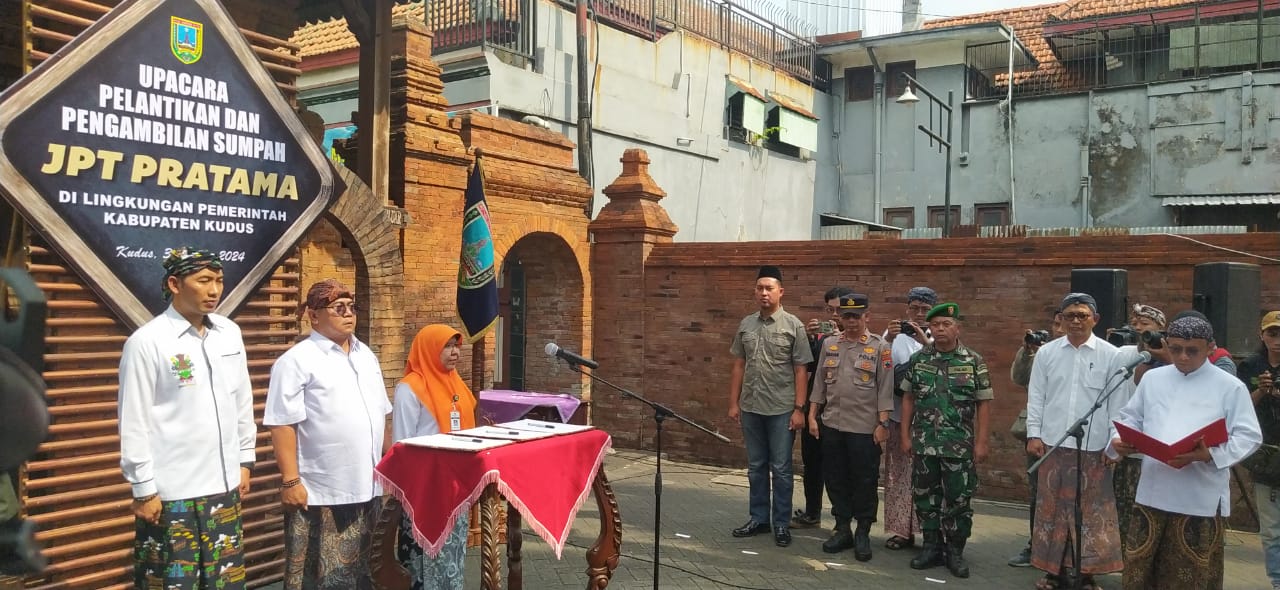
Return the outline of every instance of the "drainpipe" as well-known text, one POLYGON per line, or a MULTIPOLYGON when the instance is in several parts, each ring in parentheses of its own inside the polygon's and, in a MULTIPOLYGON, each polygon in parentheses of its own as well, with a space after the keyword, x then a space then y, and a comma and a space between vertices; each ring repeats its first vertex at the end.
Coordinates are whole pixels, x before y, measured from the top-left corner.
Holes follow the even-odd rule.
POLYGON ((883 122, 885 107, 885 88, 884 71, 879 62, 872 47, 867 47, 867 53, 875 71, 874 94, 873 98, 874 158, 873 218, 880 223, 884 223, 882 211, 882 186, 883 166, 882 162, 883 122))
POLYGON ((1090 148, 1089 147, 1092 135, 1092 118, 1094 107, 1094 93, 1091 89, 1088 94, 1086 117, 1086 130, 1084 138, 1080 147, 1079 164, 1081 204, 1082 208, 1081 227, 1085 228, 1092 227, 1090 208, 1092 181, 1089 165, 1090 148))
POLYGON ((1013 100, 1014 68, 1014 47, 1017 36, 1009 29, 1008 73, 1007 84, 1007 95, 1006 99, 1007 105, 1008 129, 1007 128, 1009 151, 1010 217, 1009 221, 1010 225, 1016 225, 1016 196, 1014 144, 1014 123, 1013 100))

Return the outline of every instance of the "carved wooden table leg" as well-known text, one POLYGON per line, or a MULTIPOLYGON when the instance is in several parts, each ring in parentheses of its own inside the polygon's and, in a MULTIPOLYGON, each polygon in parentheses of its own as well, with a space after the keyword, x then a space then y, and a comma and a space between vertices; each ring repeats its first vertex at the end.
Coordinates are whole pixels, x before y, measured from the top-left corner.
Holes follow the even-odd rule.
POLYGON ((522 590, 522 534, 521 530, 522 518, 516 507, 508 504, 507 509, 507 527, 506 531, 508 572, 507 585, 507 590, 522 590))
POLYGON ((371 577, 377 590, 408 590, 411 586, 412 580, 410 574, 396 559, 396 548, 398 533, 402 522, 403 508, 396 498, 388 496, 378 515, 373 531, 370 560, 371 577))
POLYGON ((605 474, 603 465, 598 470, 592 484, 600 516, 600 533, 593 547, 587 551, 587 562, 588 590, 602 590, 608 586, 613 572, 619 562, 622 537, 622 523, 615 496, 605 474))
POLYGON ((502 590, 501 558, 498 547, 499 543, 498 533, 499 527, 499 507, 500 497, 495 484, 488 484, 481 496, 481 507, 480 511, 482 523, 481 556, 481 589, 486 590, 502 590))

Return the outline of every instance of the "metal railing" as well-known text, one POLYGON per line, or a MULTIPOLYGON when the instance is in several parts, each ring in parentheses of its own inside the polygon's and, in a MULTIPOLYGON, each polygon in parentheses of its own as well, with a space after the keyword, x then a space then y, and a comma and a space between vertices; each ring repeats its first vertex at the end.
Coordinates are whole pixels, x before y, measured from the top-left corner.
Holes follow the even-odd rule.
POLYGON ((489 47, 529 58, 533 56, 536 19, 535 0, 426 0, 426 25, 434 34, 432 46, 433 53, 438 55, 447 52, 475 47, 489 47))
MULTIPOLYGON (((594 18, 599 22, 652 40, 665 31, 684 30, 778 68, 804 81, 820 85, 829 83, 829 74, 823 77, 816 55, 817 46, 812 38, 815 27, 763 0, 737 0, 750 3, 769 16, 765 17, 736 3, 725 0, 591 0, 594 18)), ((426 0, 426 26, 434 32, 433 51, 438 54, 466 48, 483 46, 500 49, 526 57, 533 57, 536 0, 426 0)), ((572 8, 572 0, 558 0, 561 7, 572 8)))
MULTIPOLYGON (((1014 73, 1014 95, 1032 96, 1136 84, 1198 78, 1221 73, 1280 68, 1280 1, 1219 0, 1201 2, 1176 8, 1047 25, 1044 40, 1055 50, 1056 60, 1045 60, 1036 71, 1014 73)), ((1008 74, 1006 67, 970 68, 967 86, 969 99, 997 98, 1006 95, 1008 74)), ((1000 63, 1008 51, 1007 42, 968 47, 966 63, 1000 63)))

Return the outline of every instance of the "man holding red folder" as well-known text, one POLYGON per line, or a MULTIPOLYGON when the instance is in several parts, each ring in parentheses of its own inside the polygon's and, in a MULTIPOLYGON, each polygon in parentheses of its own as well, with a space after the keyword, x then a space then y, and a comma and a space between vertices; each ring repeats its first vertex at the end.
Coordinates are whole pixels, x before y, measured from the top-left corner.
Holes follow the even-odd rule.
MULTIPOLYGON (((1223 544, 1224 518, 1230 514, 1230 467, 1256 450, 1263 439, 1248 391, 1241 382, 1207 362, 1214 336, 1210 324, 1196 317, 1184 317, 1169 324, 1166 343, 1173 364, 1148 371, 1128 404, 1120 411, 1117 423, 1158 441, 1145 440, 1142 473, 1126 541, 1123 589, 1210 588, 1222 586, 1222 552, 1214 550, 1223 544), (1190 442, 1190 434, 1195 446, 1161 461, 1159 447, 1172 441, 1190 442)), ((1117 427, 1106 452, 1112 459, 1139 451, 1135 434, 1122 435, 1117 427)))

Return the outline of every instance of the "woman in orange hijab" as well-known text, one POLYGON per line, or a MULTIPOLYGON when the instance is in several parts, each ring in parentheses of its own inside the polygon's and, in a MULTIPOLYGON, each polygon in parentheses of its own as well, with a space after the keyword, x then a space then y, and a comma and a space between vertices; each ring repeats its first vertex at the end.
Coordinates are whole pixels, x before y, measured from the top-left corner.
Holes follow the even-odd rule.
MULTIPOLYGON (((447 325, 435 324, 424 327, 415 337, 410 349, 404 378, 394 392, 393 438, 397 440, 476 427, 477 400, 456 371, 460 355, 461 334, 447 325)), ((464 561, 469 521, 467 513, 462 513, 439 554, 434 558, 427 556, 409 532, 411 524, 406 516, 401 528, 397 557, 413 576, 412 590, 462 590, 464 561)))

